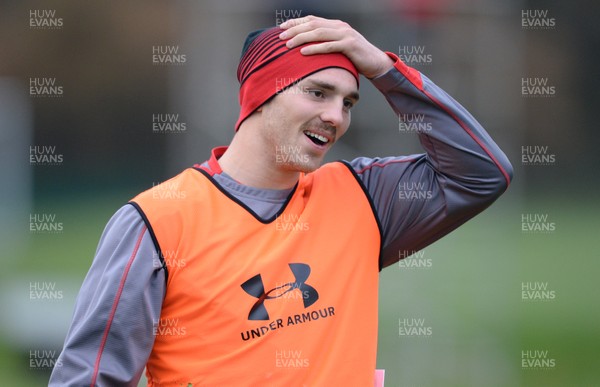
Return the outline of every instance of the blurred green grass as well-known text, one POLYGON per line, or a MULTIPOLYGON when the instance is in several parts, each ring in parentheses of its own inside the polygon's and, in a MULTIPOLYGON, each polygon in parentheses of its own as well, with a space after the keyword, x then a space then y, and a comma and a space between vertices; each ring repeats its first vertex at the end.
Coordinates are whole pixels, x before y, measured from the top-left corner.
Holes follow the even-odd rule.
MULTIPOLYGON (((600 381, 600 357, 597 353, 600 342, 600 321, 598 276, 600 269, 598 254, 598 228, 597 216, 600 205, 594 199, 569 200, 559 197, 536 197, 535 201, 516 200, 514 194, 503 198, 489 209, 445 238, 425 249, 424 258, 431 259, 431 268, 402 268, 397 264, 382 271, 380 289, 380 319, 378 368, 386 368, 386 386, 588 386, 600 381), (553 234, 524 234, 521 230, 521 213, 545 212, 557 226, 553 234), (521 368, 521 350, 546 350, 556 362, 555 368, 530 370, 521 368), (521 283, 545 282, 557 294, 554 300, 533 302, 521 300, 521 283), (421 318, 432 330, 432 336, 410 337, 398 335, 398 321, 402 318, 421 318)), ((64 233, 32 235, 24 254, 11 261, 0 276, 3 280, 33 274, 72 276, 79 284, 88 270, 100 235, 111 215, 135 193, 120 192, 90 197, 66 197, 61 200, 40 203, 34 210, 55 212, 64 224, 64 233)), ((49 373, 28 368, 28 353, 16 352, 0 337, 0 386, 46 386, 49 373)))
POLYGON ((386 379, 394 386, 595 386, 600 380, 600 357, 597 353, 600 342, 600 321, 598 275, 600 271, 597 243, 598 224, 596 216, 600 204, 592 200, 532 195, 532 200, 501 200, 489 209, 447 237, 425 249, 425 256, 432 259, 432 267, 428 269, 387 268, 382 275, 378 366, 387 370, 386 379), (549 234, 524 234, 521 229, 522 213, 545 213, 556 226, 556 232, 549 234), (398 337, 398 319, 402 317, 426 318, 433 330, 431 337, 398 337), (522 282, 543 282, 557 295, 554 300, 532 302, 520 300, 522 282), (521 350, 548 350, 548 359, 555 359, 556 367, 549 369, 522 369, 521 364, 521 350))

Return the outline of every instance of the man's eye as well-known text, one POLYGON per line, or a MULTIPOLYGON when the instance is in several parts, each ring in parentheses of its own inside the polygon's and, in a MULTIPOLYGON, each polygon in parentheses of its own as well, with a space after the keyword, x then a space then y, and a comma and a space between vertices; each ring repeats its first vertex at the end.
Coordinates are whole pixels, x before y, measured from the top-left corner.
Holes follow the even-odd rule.
POLYGON ((315 97, 320 98, 324 97, 324 93, 320 90, 308 90, 308 93, 314 96, 315 97))
POLYGON ((344 107, 348 110, 352 109, 354 105, 354 103, 350 100, 345 100, 344 103, 344 107))

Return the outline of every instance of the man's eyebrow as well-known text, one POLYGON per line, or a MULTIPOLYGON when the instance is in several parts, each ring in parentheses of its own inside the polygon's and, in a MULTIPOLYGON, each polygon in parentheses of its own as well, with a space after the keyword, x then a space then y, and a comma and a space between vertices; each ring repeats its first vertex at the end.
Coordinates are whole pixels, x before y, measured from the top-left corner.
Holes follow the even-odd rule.
MULTIPOLYGON (((338 90, 338 88, 334 85, 328 82, 319 80, 311 79, 306 81, 308 83, 321 88, 325 90, 334 91, 334 92, 338 90)), ((359 100, 359 93, 355 91, 353 91, 347 95, 347 97, 353 99, 355 102, 359 100)))

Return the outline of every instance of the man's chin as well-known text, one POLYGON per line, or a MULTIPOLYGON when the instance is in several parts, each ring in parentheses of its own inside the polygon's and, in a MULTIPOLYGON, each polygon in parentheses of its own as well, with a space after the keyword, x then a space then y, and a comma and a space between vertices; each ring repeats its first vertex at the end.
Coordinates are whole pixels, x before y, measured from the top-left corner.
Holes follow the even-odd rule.
POLYGON ((281 169, 293 172, 299 172, 308 173, 313 172, 320 167, 323 162, 324 155, 317 155, 306 152, 294 152, 294 154, 289 154, 277 155, 276 162, 280 167, 281 169))
POLYGON ((321 166, 321 160, 312 160, 309 162, 295 163, 291 163, 287 165, 286 164, 286 169, 297 172, 308 173, 314 172, 316 170, 321 166))
POLYGON ((316 165, 306 165, 301 168, 298 169, 299 172, 308 173, 314 172, 316 170, 320 167, 320 164, 316 165))

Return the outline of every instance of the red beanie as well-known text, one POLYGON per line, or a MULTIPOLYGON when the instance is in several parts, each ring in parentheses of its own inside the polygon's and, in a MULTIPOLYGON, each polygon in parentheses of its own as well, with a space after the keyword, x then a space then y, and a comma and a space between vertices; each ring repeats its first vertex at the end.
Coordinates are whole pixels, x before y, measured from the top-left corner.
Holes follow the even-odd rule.
POLYGON ((259 30, 249 34, 245 42, 237 72, 237 76, 240 83, 239 100, 241 107, 240 115, 235 126, 236 132, 244 120, 269 99, 289 86, 318 71, 328 68, 336 67, 345 69, 354 75, 358 85, 358 71, 350 60, 344 55, 340 53, 333 53, 309 55, 302 55, 299 50, 305 45, 288 49, 285 41, 278 38, 283 29, 277 27, 259 30))

